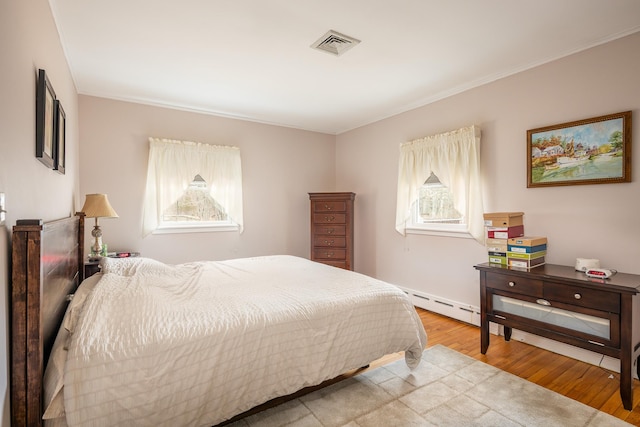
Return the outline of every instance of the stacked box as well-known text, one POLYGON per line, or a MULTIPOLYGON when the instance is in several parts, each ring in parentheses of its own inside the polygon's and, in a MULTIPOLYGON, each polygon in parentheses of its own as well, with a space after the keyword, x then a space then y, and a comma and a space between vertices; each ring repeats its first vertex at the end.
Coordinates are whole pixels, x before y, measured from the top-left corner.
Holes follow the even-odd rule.
POLYGON ((507 266, 530 269, 544 264, 547 250, 547 237, 535 237, 521 236, 523 237, 509 238, 507 244, 507 266))
POLYGON ((508 250, 508 239, 522 236, 524 235, 523 212, 499 212, 495 213, 484 213, 484 221, 486 232, 486 246, 490 263, 508 265, 508 260, 507 256, 508 250))

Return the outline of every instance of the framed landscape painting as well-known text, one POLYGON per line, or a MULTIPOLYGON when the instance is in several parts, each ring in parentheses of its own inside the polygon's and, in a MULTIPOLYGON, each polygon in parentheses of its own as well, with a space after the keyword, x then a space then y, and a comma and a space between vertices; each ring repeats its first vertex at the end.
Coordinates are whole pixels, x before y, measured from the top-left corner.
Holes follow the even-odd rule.
POLYGON ((572 185, 631 182, 631 111, 618 113, 534 129, 527 131, 527 187, 538 187, 572 185))

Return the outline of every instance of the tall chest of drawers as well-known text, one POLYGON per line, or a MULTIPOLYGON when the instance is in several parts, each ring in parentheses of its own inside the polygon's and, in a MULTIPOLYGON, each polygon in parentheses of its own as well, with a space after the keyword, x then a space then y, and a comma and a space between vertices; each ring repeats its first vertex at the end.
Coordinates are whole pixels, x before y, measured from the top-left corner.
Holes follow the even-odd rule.
POLYGON ((353 270, 353 213, 355 193, 349 192, 333 192, 331 193, 309 193, 310 203, 311 234, 310 238, 311 242, 310 260, 349 270, 353 270))

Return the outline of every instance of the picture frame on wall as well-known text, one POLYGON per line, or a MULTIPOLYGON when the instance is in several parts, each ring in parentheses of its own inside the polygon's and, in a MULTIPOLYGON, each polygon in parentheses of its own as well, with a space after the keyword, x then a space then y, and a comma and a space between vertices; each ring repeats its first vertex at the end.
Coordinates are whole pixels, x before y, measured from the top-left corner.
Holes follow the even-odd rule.
POLYGON ((54 164, 55 134, 55 109, 56 95, 47 77, 45 70, 40 69, 38 73, 38 77, 36 99, 36 158, 49 168, 53 168, 54 164))
POLYGON ((54 170, 57 170, 60 174, 65 174, 65 163, 66 141, 66 115, 64 110, 60 101, 57 99, 55 103, 56 107, 55 143, 54 160, 54 170))
POLYGON ((528 130, 527 135, 527 188, 540 187, 631 182, 631 143, 632 115, 631 111, 617 113, 528 130))

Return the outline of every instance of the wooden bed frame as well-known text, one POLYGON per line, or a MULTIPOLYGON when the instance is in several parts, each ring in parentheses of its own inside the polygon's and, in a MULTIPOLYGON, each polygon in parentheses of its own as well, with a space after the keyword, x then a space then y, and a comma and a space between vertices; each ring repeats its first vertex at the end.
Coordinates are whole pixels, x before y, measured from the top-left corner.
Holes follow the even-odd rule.
MULTIPOLYGON (((70 298, 84 278, 84 213, 78 213, 73 217, 44 223, 40 220, 19 220, 13 228, 12 244, 11 332, 10 389, 12 426, 42 427, 44 410, 43 381, 44 372, 56 335, 61 324, 70 298)), ((276 398, 236 416, 218 425, 223 426, 329 385, 354 375, 370 365, 367 365, 326 381, 318 385, 305 388, 290 395, 276 398)))
POLYGON ((68 304, 69 298, 83 279, 84 235, 84 213, 79 213, 72 217, 45 223, 40 220, 19 220, 13 228, 12 241, 12 254, 11 311, 10 315, 11 331, 10 388, 12 426, 42 426, 43 404, 43 380, 44 370, 54 341, 68 304))

